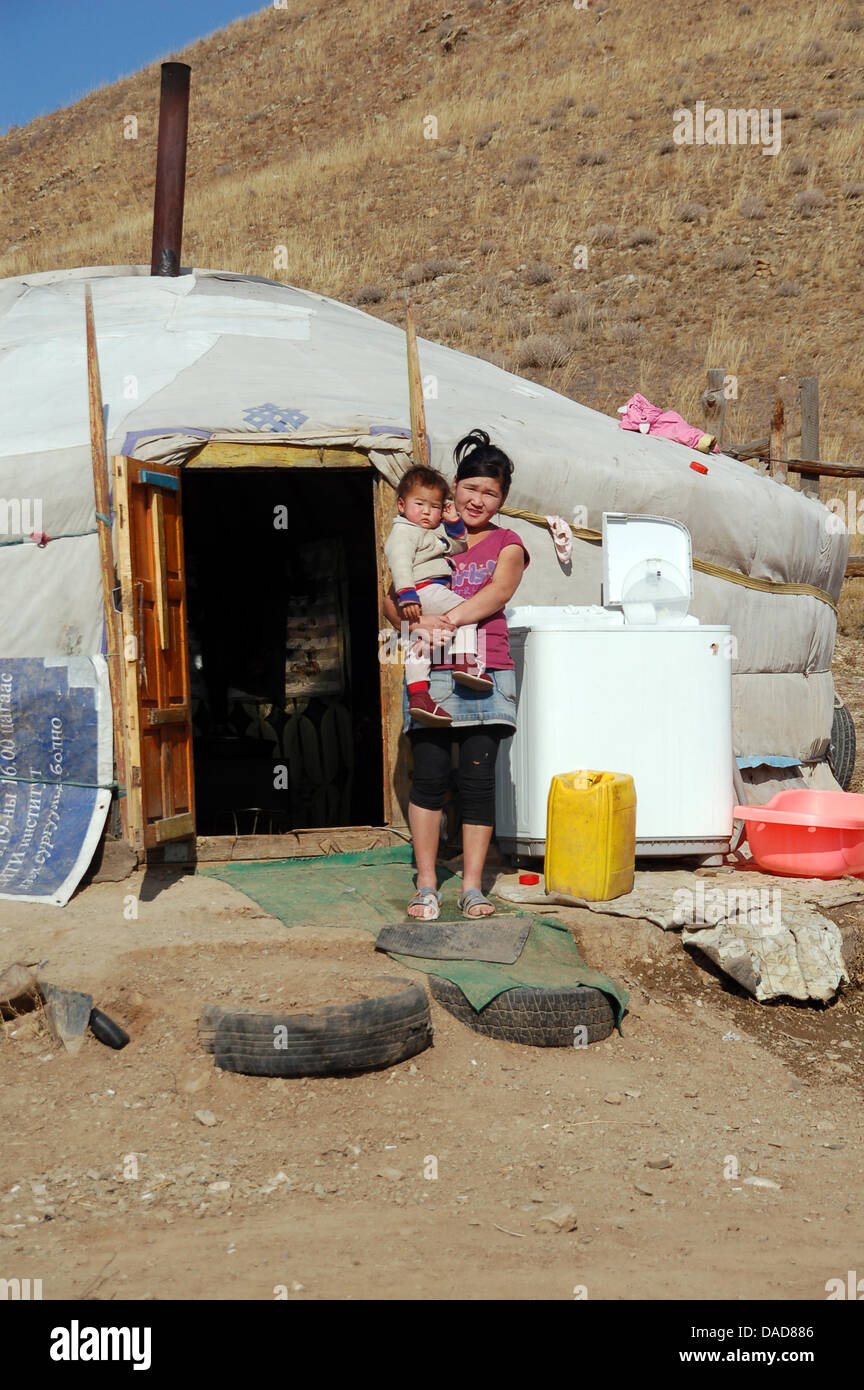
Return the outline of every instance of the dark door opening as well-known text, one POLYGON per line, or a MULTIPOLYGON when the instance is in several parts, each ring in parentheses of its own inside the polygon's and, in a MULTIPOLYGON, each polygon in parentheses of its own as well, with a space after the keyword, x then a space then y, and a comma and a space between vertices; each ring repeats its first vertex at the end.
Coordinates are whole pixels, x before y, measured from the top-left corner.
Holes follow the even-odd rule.
POLYGON ((278 834, 300 828, 383 824, 383 781, 377 601, 378 585, 371 470, 289 468, 186 470, 183 479, 183 512, 187 583, 197 834, 278 834))

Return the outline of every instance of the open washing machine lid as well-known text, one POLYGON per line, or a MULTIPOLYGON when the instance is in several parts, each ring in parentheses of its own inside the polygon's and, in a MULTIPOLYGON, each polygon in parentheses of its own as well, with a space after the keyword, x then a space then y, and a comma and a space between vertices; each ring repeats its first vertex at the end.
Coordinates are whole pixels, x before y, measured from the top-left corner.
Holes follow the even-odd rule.
MULTIPOLYGON (((603 606, 619 610, 635 602, 649 603, 652 584, 656 586, 657 596, 666 611, 662 618, 659 613, 650 621, 683 621, 693 594, 691 537, 686 525, 672 518, 620 513, 602 513, 602 560, 603 606), (637 584, 637 576, 645 581, 637 584)), ((641 621, 635 614, 628 621, 641 621)))

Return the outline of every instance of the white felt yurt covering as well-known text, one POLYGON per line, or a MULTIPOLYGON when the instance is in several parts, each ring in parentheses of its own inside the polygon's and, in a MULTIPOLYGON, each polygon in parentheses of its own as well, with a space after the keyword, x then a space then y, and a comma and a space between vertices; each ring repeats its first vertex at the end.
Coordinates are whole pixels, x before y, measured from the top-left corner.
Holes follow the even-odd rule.
MULTIPOLYGON (((96 670, 103 647, 102 599, 89 440, 84 316, 84 283, 92 287, 109 450, 158 461, 181 460, 206 437, 231 435, 352 440, 392 482, 411 455, 404 332, 397 327, 332 299, 255 277, 196 269, 166 280, 135 266, 63 270, 0 281, 0 499, 40 500, 44 548, 7 532, 0 540, 0 771, 3 767, 3 659, 32 659, 55 672, 79 657, 96 670)), ((832 722, 835 609, 848 553, 848 536, 828 530, 826 507, 724 455, 709 456, 707 476, 690 470, 690 452, 676 443, 619 429, 618 421, 473 357, 421 339, 422 377, 435 379, 425 401, 433 464, 452 477, 452 446, 472 427, 481 426, 516 462, 509 507, 539 515, 556 514, 599 531, 602 511, 649 513, 679 518, 690 529, 694 556, 742 574, 823 592, 763 592, 697 571, 691 611, 703 622, 730 624, 738 645, 733 678, 735 753, 743 759, 795 760, 810 767, 824 758, 832 722)), ((547 527, 507 517, 533 556, 518 596, 520 605, 600 602, 600 547, 575 538, 571 566, 561 568, 547 527)), ((0 892, 29 896, 3 866, 23 833, 18 813, 0 803, 0 892)), ((19 768, 12 780, 22 793, 38 783, 19 768)), ((94 764, 79 790, 92 792, 101 781, 94 764)), ((102 689, 101 680, 86 677, 87 689, 102 689)), ((19 687, 17 720, 26 720, 19 687)), ((70 859, 64 884, 77 872, 70 859)), ((31 896, 43 895, 37 875, 31 896)))

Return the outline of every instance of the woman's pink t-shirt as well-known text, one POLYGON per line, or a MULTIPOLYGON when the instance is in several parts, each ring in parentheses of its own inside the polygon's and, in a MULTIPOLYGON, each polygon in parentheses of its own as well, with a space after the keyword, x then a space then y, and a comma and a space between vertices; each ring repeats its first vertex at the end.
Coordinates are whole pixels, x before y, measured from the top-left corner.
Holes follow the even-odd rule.
MULTIPOLYGON (((530 561, 530 556, 518 534, 513 530, 495 526, 488 535, 472 547, 452 557, 453 573, 451 589, 460 599, 467 600, 488 583, 494 572, 500 552, 507 545, 519 545, 524 553, 524 568, 530 561)), ((485 638, 485 666, 489 669, 514 669, 514 664, 510 652, 507 624, 503 607, 478 624, 478 640, 485 638)), ((483 657, 482 644, 479 653, 483 657)))

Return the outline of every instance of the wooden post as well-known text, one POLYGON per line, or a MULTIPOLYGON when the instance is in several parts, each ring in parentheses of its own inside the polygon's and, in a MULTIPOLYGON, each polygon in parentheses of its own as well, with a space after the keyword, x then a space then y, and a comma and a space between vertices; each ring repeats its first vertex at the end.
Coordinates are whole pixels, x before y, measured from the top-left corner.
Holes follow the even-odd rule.
MULTIPOLYGON (((85 311, 91 451, 97 530, 99 545, 106 641, 106 652, 112 713, 115 773, 117 782, 125 787, 126 781, 123 727, 123 690, 120 663, 120 621, 113 604, 112 593, 115 581, 107 458, 103 406, 91 290, 89 283, 85 286, 85 311)), ((126 796, 118 796, 122 834, 128 836, 126 796)))
POLYGON ((424 403, 420 370, 413 305, 409 302, 407 309, 407 325, 406 329, 408 365, 410 410, 412 437, 414 462, 429 467, 429 456, 424 403))
POLYGON ((784 463, 784 403, 782 395, 778 394, 775 399, 771 422, 769 445, 769 473, 779 482, 786 483, 787 474, 784 463))
POLYGON ((726 403, 724 389, 726 373, 724 368, 712 368, 707 371, 707 386, 701 397, 701 402, 703 413, 703 428, 705 433, 714 434, 718 445, 722 450, 726 403))
MULTIPOLYGON (((819 402, 817 377, 803 377, 800 382, 801 428, 801 460, 819 460, 819 402)), ((801 472, 801 492, 818 499, 820 495, 820 476, 818 472, 801 472)))
MULTIPOLYGON (((404 669, 402 661, 389 660, 379 665, 383 752, 383 813, 385 824, 406 826, 410 779, 408 764, 410 750, 407 738, 402 737, 402 700, 404 669)), ((383 598, 390 581, 389 571, 385 576, 386 563, 384 542, 397 513, 395 490, 384 477, 378 474, 373 481, 375 539, 378 559, 378 617, 379 631, 388 631, 389 625, 383 612, 383 598)))
POLYGON ((777 391, 772 417, 769 445, 769 472, 780 482, 786 483, 788 479, 788 471, 786 465, 787 443, 795 432, 795 408, 797 404, 797 387, 792 378, 788 376, 779 376, 777 383, 777 391))

